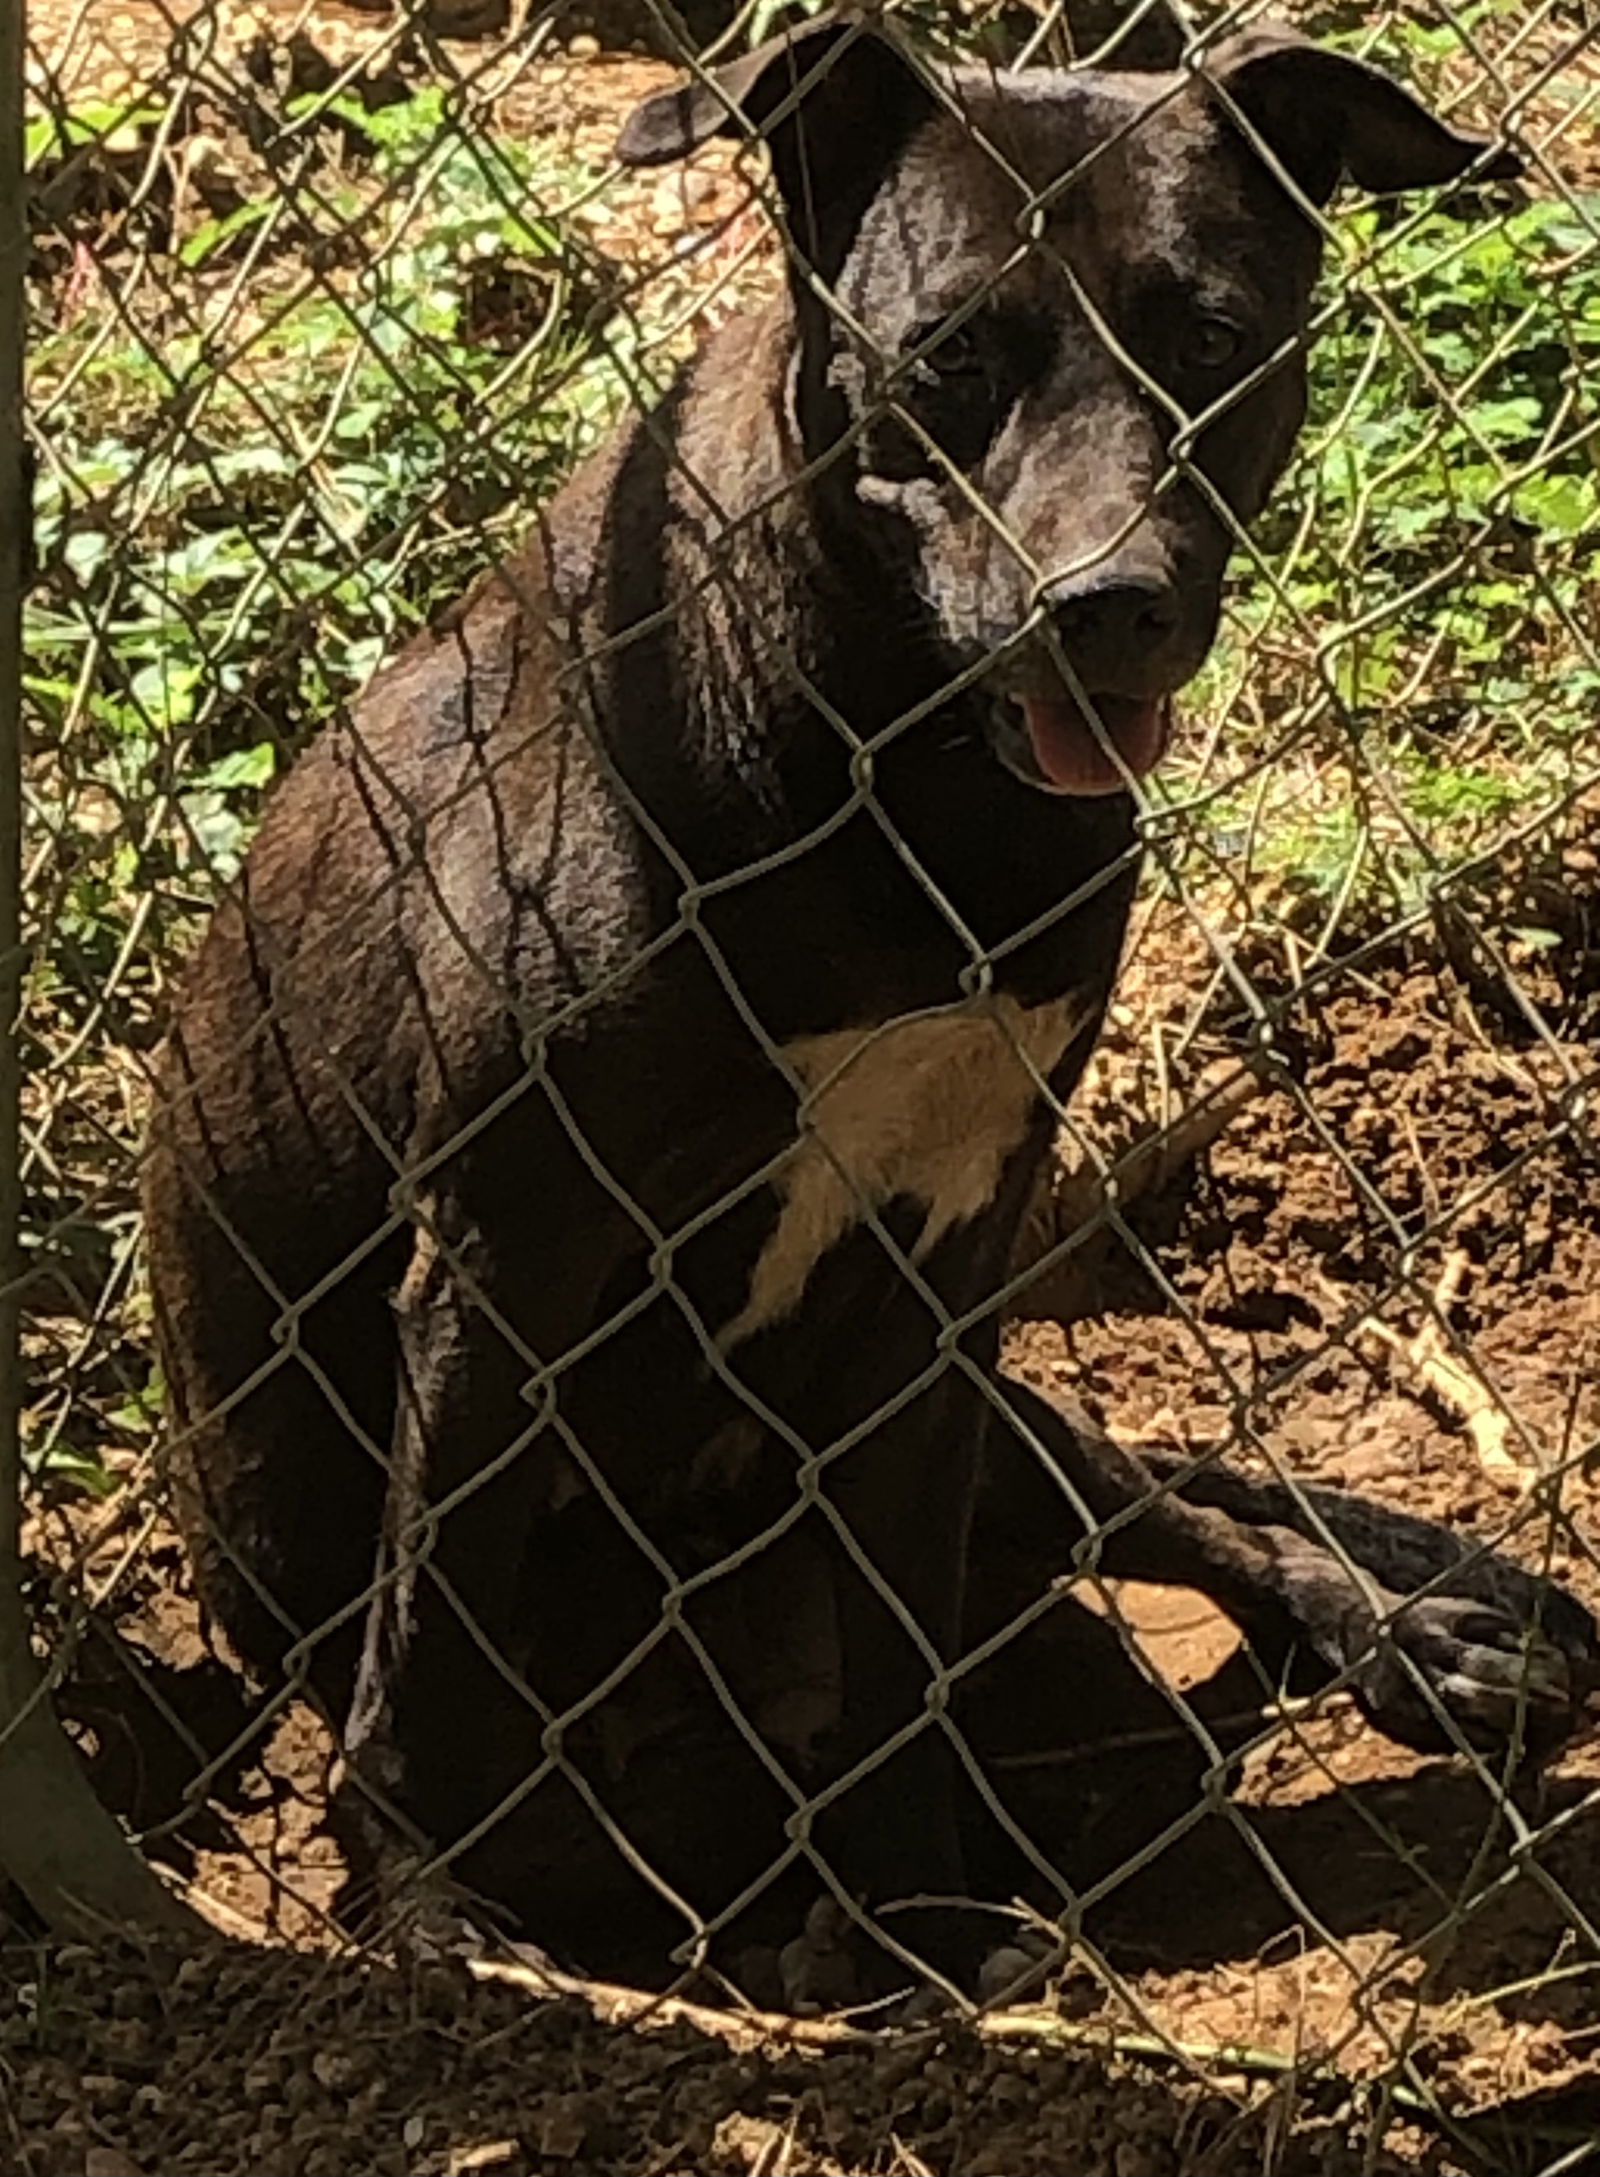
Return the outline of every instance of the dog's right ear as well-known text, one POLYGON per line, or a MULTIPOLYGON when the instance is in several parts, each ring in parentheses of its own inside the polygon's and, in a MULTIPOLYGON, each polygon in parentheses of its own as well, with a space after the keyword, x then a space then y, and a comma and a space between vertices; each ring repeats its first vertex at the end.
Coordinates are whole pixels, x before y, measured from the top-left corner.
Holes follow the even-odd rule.
POLYGON ((647 98, 631 114, 618 139, 617 156, 627 166, 669 164, 719 134, 759 137, 767 142, 792 237, 824 280, 835 278, 862 215, 916 125, 935 110, 934 94, 891 37, 857 19, 844 19, 830 11, 685 85, 647 98))
POLYGON ((783 98, 803 87, 803 96, 814 92, 839 62, 839 50, 850 30, 829 10, 795 31, 780 35, 739 58, 703 72, 684 85, 645 97, 628 117, 617 142, 616 155, 625 166, 655 166, 683 158, 717 134, 756 135, 783 98))

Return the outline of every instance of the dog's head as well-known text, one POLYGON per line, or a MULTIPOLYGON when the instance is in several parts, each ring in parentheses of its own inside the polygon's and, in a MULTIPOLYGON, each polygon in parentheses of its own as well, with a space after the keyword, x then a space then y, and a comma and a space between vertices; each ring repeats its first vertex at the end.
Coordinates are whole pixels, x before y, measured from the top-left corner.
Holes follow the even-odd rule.
POLYGON ((910 579, 954 672, 992 658, 984 713, 999 758, 1038 788, 1079 796, 1119 791, 1155 764, 1167 739, 1170 695, 1197 671, 1214 635, 1234 527, 1258 513, 1304 415, 1304 331, 1321 248, 1317 213, 1344 175, 1377 193, 1517 171, 1514 159, 1444 125, 1378 70, 1277 29, 1253 29, 1221 41, 1196 69, 1165 73, 939 70, 883 32, 826 18, 686 87, 646 100, 625 128, 618 152, 630 164, 662 163, 721 132, 759 132, 767 140, 788 237, 799 339, 792 402, 800 447, 869 549, 910 579))

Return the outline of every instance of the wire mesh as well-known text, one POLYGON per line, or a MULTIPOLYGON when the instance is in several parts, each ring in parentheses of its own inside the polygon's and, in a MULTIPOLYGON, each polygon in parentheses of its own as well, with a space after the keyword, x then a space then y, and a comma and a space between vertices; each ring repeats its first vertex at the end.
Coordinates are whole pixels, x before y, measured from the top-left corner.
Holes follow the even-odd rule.
POLYGON ((1600 45, 1584 5, 1280 9, 1475 140, 1440 164, 1381 95, 1237 43, 1256 12, 920 10, 801 35, 762 76, 713 72, 779 21, 682 22, 541 13, 32 4, 28 25, 37 574, 27 604, 25 1119, 28 1595, 39 1649, 98 1788, 158 1866, 228 1932, 304 1945, 538 1945, 544 1964, 775 2009, 901 2018, 908 1990, 1245 2074, 1357 2085, 1370 2138, 1581 2077, 1597 2023, 1592 1634, 1595 1564, 1596 564, 1600 45), (644 165, 615 157, 630 110, 686 79, 699 92, 650 109, 644 165))

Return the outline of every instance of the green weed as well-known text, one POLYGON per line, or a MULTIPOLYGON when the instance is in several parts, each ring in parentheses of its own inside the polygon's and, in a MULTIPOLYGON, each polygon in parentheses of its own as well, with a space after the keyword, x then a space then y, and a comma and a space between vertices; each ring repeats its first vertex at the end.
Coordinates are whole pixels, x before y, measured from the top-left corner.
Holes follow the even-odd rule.
POLYGON ((619 315, 588 257, 557 222, 528 207, 572 199, 593 177, 569 167, 554 173, 523 145, 462 132, 437 89, 358 119, 374 148, 369 171, 249 203, 189 234, 159 316, 100 314, 44 335, 33 351, 33 398, 50 446, 37 504, 44 576, 27 614, 37 816, 53 828, 78 823, 86 801, 106 797, 119 818, 58 907, 80 941, 104 950, 114 903, 168 880, 197 895, 233 873, 264 789, 285 757, 441 599, 456 594, 618 412, 641 343, 637 322, 619 315), (137 843, 137 870, 112 866, 137 843))
POLYGON ((1225 779, 1180 777, 1176 831, 1204 819, 1203 845, 1221 855, 1240 837, 1249 805, 1259 871, 1293 891, 1408 909, 1510 816, 1559 792, 1592 747, 1600 668, 1594 635, 1600 568, 1600 194, 1531 202, 1486 225, 1441 213, 1391 229, 1370 209, 1345 220, 1345 295, 1311 362, 1311 424, 1259 538, 1263 560, 1237 582, 1227 633, 1196 693, 1202 716, 1252 711, 1222 732, 1225 779))

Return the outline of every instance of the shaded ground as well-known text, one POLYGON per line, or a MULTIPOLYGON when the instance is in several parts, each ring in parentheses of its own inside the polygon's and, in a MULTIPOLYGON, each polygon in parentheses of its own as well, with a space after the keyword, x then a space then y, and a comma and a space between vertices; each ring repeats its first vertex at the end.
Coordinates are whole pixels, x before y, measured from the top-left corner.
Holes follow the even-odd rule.
POLYGON ((443 1964, 399 1974, 285 1953, 224 1952, 179 1958, 75 1949, 47 1957, 13 1950, 0 1958, 0 2158, 20 2177, 156 2177, 187 2168, 215 2177, 459 2177, 479 2169, 510 2177, 603 2171, 624 2177, 815 2177, 843 2171, 910 2177, 932 2170, 981 2177, 1188 2177, 1271 2168, 1282 2177, 1393 2177, 1485 2167, 1472 2148, 1442 2144, 1397 2116, 1386 2149, 1367 2150, 1373 2121, 1312 2081, 1289 2096, 1269 2077, 1218 2092, 1179 2072, 1098 2051, 1049 2046, 1034 2030, 1005 2038, 935 2031, 825 2045, 731 2028, 710 2034, 688 2019, 606 2024, 575 1998, 542 2002, 443 1964))

